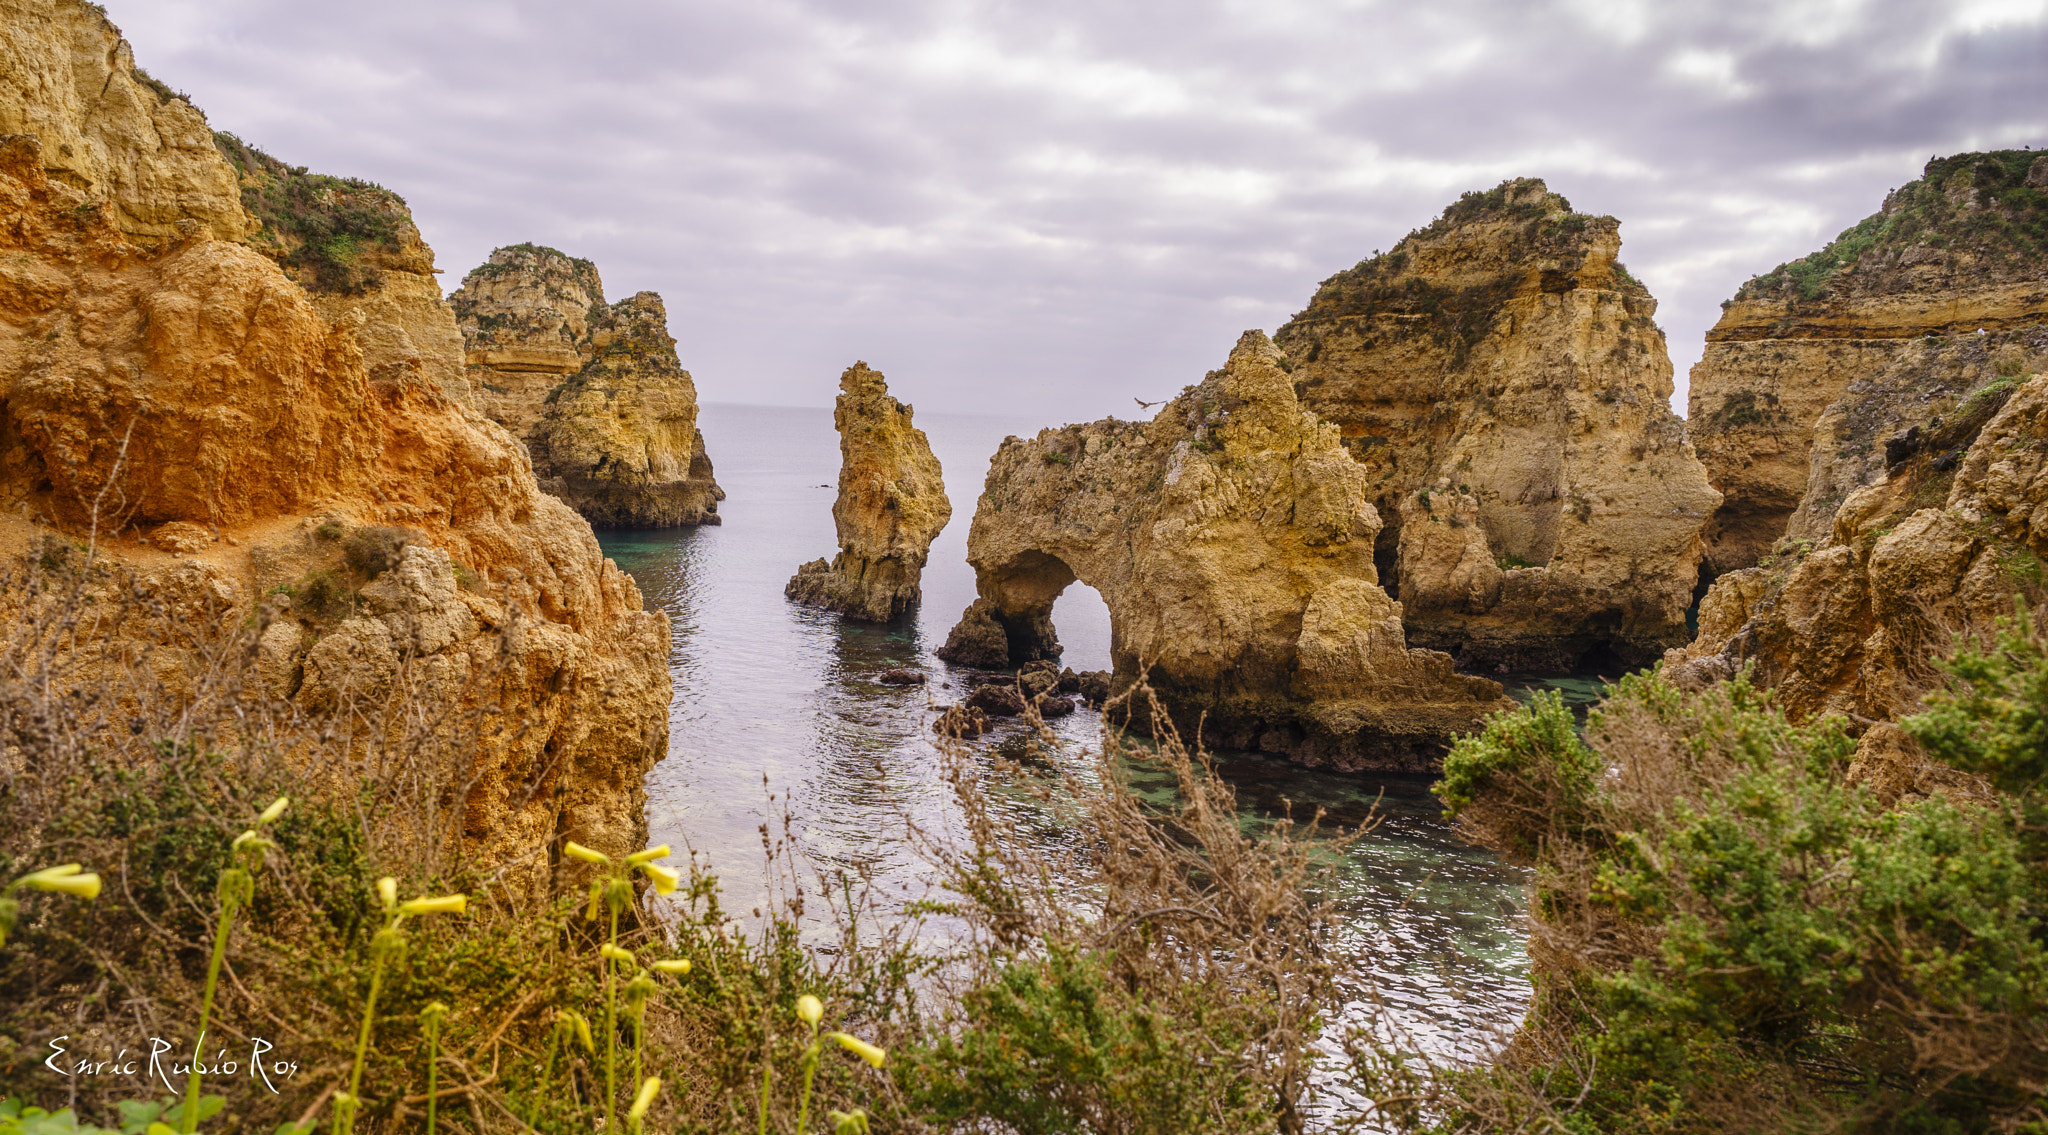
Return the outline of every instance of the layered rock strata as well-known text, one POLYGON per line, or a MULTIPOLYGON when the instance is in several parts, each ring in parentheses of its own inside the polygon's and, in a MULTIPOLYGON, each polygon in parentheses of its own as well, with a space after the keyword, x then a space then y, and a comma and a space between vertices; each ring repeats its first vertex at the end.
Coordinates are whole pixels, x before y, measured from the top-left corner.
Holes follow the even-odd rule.
POLYGON ((1761 565, 1722 574, 1701 603, 1699 639, 1667 656, 1666 673, 1683 685, 1725 679, 1747 664, 1794 717, 1836 711, 1871 720, 1893 720, 1915 711, 1922 696, 1944 680, 1932 662, 1952 650, 1957 636, 1981 642, 2022 596, 2038 611, 2046 589, 2041 558, 2048 553, 2048 377, 2048 326, 2036 325, 1992 333, 1923 338, 1902 345, 1882 373, 1852 382, 1814 432, 1806 491, 1793 516, 1811 538, 1787 539, 1761 565))
MULTIPOLYGON (((387 704, 401 684, 456 719, 481 713, 517 727, 483 731, 441 782, 469 786, 455 798, 470 847, 515 886, 541 886, 564 838, 623 852, 643 838, 644 774, 666 749, 669 633, 664 615, 645 611, 634 583, 603 557, 587 523, 536 485, 524 449, 499 426, 475 416, 416 367, 371 371, 360 335, 369 320, 354 309, 331 321, 273 259, 224 236, 209 218, 241 216, 234 169, 213 146, 176 150, 174 165, 212 194, 120 196, 160 182, 136 171, 79 185, 36 133, 0 137, 0 501, 9 525, 95 536, 99 555, 133 574, 152 603, 199 618, 268 617, 258 664, 277 695, 316 715, 387 704), (258 612, 258 598, 279 586, 323 601, 258 612), (349 558, 345 542, 365 532, 384 553, 349 558), (137 215, 163 225, 132 236, 121 224, 137 215)), ((105 90, 142 90, 115 28, 78 0, 8 0, 9 74, 61 75, 111 59, 105 90), (68 37, 23 37, 21 29, 69 28, 68 37)), ((0 115, 62 139, 92 136, 95 104, 17 77, 0 91, 0 115)), ((179 688, 178 653, 156 652, 161 688, 179 688)), ((205 121, 188 108, 161 112, 199 132, 205 121)))
POLYGON ((608 305, 594 264, 527 243, 496 250, 486 264, 471 272, 450 299, 464 336, 468 373, 479 389, 480 409, 526 442, 542 485, 600 527, 673 527, 720 523, 716 505, 722 498, 698 423, 694 380, 680 366, 660 296, 647 291, 608 305))
POLYGON ((1618 221, 1580 214, 1539 180, 1519 179, 1465 197, 1393 248, 1323 282, 1310 305, 1275 334, 1303 406, 1338 426, 1382 519, 1376 555, 1384 590, 1399 599, 1409 642, 1452 652, 1473 665, 1518 670, 1618 670, 1643 663, 1686 641, 1703 525, 1720 501, 1668 404, 1673 375, 1650 293, 1617 262, 1618 221))
POLYGON ((1347 768, 1425 768, 1450 736, 1508 704, 1496 682, 1456 674, 1448 654, 1405 647, 1401 606, 1377 586, 1372 548, 1380 527, 1366 470, 1344 450, 1336 430, 1302 408, 1275 347, 1256 330, 1243 336, 1226 365, 1169 403, 1148 423, 1107 420, 1006 440, 993 459, 968 540, 979 593, 939 654, 950 662, 988 668, 1020 666, 1060 653, 1050 616, 1056 596, 1077 579, 1099 591, 1109 610, 1116 684, 1122 689, 1145 675, 1180 728, 1191 734, 1199 720, 1209 744, 1287 754, 1303 762, 1347 768))
MULTIPOLYGON (((2048 156, 2030 150, 1961 154, 1929 162, 1922 177, 1888 194, 1881 208, 1821 250, 1748 281, 1725 306, 1691 375, 1688 429, 1724 501, 1707 533, 1707 563, 1714 573, 1752 567, 1787 530, 1806 490, 1814 426, 1854 383, 1881 375, 1922 336, 2000 330, 2048 318, 2048 284, 2040 249, 2048 234, 2048 156)), ((1790 534, 1811 539, 1822 533, 1809 527, 1790 534)))
POLYGON ((829 566, 822 558, 803 565, 785 587, 786 598, 871 622, 888 623, 903 615, 920 598, 920 577, 932 542, 950 520, 951 506, 945 492, 941 468, 923 432, 912 425, 913 408, 889 396, 884 376, 858 361, 842 374, 834 415, 842 457, 833 515, 840 549, 829 566))

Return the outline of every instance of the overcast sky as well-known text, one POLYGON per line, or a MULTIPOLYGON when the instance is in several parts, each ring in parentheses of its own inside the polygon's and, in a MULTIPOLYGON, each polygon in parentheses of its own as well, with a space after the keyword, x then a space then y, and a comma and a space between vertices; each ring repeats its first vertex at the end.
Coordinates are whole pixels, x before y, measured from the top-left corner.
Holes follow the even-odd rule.
POLYGON ((929 410, 1027 414, 1051 424, 1135 411, 1217 367, 1243 328, 1274 329, 1305 304, 1318 282, 1423 225, 1460 193, 1518 175, 1541 176, 1582 210, 1621 218, 1624 260, 1658 297, 1680 384, 1723 300, 1745 278, 1821 246, 1939 152, 2048 143, 2048 0, 1414 0, 1316 3, 1291 0, 841 0, 584 0, 578 4, 457 0, 106 0, 145 69, 192 96, 213 122, 289 162, 377 181, 406 197, 452 288, 497 245, 533 240, 597 262, 612 300, 645 288, 664 295, 682 359, 706 400, 829 405, 839 371, 859 357, 885 372, 897 394, 929 410))

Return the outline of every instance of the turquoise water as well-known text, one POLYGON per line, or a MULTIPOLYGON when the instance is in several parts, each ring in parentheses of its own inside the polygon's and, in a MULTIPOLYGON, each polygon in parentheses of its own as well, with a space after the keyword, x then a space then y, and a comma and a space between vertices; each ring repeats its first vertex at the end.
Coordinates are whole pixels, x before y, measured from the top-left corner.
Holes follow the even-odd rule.
MULTIPOLYGON (((954 812, 929 728, 931 704, 955 701, 963 677, 931 654, 975 593, 964 542, 989 457, 1006 434, 1028 434, 1044 423, 928 414, 918 417, 943 465, 955 516, 932 550, 921 611, 897 627, 868 627, 788 604, 781 588, 800 563, 834 552, 831 508, 839 458, 830 411, 710 404, 700 419, 727 498, 720 528, 599 533, 605 552, 636 578, 649 606, 671 614, 675 686, 669 753, 650 776, 649 826, 654 839, 690 847, 721 876, 726 907, 744 918, 767 899, 761 826, 780 838, 785 807, 800 851, 821 869, 858 868, 905 898, 924 893, 933 874, 903 838, 906 820, 945 831, 954 812), (928 671, 929 687, 881 686, 879 673, 903 665, 928 671)), ((1382 823, 1349 852, 1339 877, 1346 946, 1369 958, 1370 987, 1348 991, 1353 1000, 1379 999, 1419 1044, 1448 1056, 1474 1057, 1519 1019, 1528 999, 1523 921, 1528 877, 1457 839, 1420 778, 1347 776, 1315 772, 1255 756, 1221 753, 1220 772, 1237 786, 1248 825, 1291 801, 1297 816, 1320 805, 1341 822, 1357 823, 1377 801, 1382 823)), ((1098 596, 1077 582, 1053 612, 1068 664, 1078 670, 1108 668, 1108 615, 1098 596)), ((1096 715, 1081 710, 1051 726, 1074 749, 1095 742, 1096 715)), ((1021 725, 1007 722, 976 744, 982 753, 1022 753, 1021 725)), ((1170 789, 1139 769, 1136 786, 1148 793, 1170 789)))

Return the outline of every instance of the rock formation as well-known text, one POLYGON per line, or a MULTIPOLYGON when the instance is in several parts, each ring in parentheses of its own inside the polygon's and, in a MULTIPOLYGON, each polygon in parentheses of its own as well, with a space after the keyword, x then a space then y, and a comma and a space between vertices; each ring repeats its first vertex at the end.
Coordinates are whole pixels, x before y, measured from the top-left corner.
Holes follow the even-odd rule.
POLYGON ((433 384, 459 403, 474 405, 474 393, 464 374, 463 344, 441 295, 432 251, 424 242, 403 199, 391 191, 359 179, 312 174, 263 153, 230 134, 215 134, 216 145, 238 174, 241 198, 255 224, 246 239, 250 246, 272 258, 309 296, 316 311, 332 322, 362 314, 357 339, 372 378, 387 380, 407 375, 433 384))
MULTIPOLYGON (((1808 484, 1810 446, 1819 417, 1855 383, 1881 374, 1921 336, 2003 329, 2048 318, 2048 278, 2042 274, 2041 243, 2048 232, 2048 156, 2031 150, 1961 154, 1927 163, 1922 178, 1888 194, 1881 208, 1818 252, 1744 283, 1709 334, 1704 356, 1691 372, 1689 431, 1714 484, 1726 496, 1707 533, 1707 565, 1714 574, 1753 566, 1787 530, 1808 484)), ((1809 526, 1790 535, 1811 540, 1826 532, 1809 526)))
POLYGON ((1275 334, 1303 406, 1338 426, 1383 520, 1376 556, 1385 591, 1400 599, 1408 640, 1495 668, 1560 671, 1637 666, 1686 641, 1702 527, 1719 501, 1668 403, 1673 377, 1652 296, 1617 263, 1618 221, 1579 214, 1538 180, 1517 179, 1484 193, 1470 193, 1389 251, 1324 281, 1309 306, 1275 334))
POLYGON ((1017 666, 1059 654, 1049 614, 1060 591, 1077 579, 1099 591, 1109 610, 1117 684, 1126 687, 1144 671, 1175 720, 1189 731, 1203 714, 1210 744, 1285 753, 1305 762, 1348 768, 1427 768, 1451 732, 1472 729, 1483 715, 1508 705, 1495 682, 1455 674, 1448 654, 1405 648, 1400 605, 1377 586, 1372 548, 1380 526, 1367 473, 1341 446, 1337 429, 1302 409, 1275 347, 1257 331, 1245 333, 1226 365, 1167 404, 1150 423, 1104 421, 1043 431, 1031 441, 1008 438, 993 459, 968 540, 979 593, 939 654, 950 662, 990 668, 1017 666))
MULTIPOLYGON (((644 773, 665 750, 669 638, 665 616, 645 611, 634 583, 603 557, 585 521, 537 488, 525 452, 502 428, 473 414, 417 367, 370 369, 359 337, 369 321, 357 310, 331 322, 277 264, 214 223, 241 215, 234 174, 196 110, 161 99, 154 114, 206 142, 165 157, 179 178, 129 163, 103 180, 71 175, 51 148, 110 129, 100 111, 36 76, 81 74, 117 101, 156 95, 134 72, 116 29, 80 0, 0 0, 11 51, 0 63, 0 119, 39 131, 0 137, 0 512, 8 525, 96 534, 100 555, 133 572, 168 611, 251 611, 276 582, 336 598, 340 609, 273 611, 258 663, 279 694, 315 713, 382 694, 400 667, 469 708, 489 707, 520 726, 486 736, 454 783, 475 779, 460 807, 475 851, 508 864, 511 883, 539 884, 564 837, 619 852, 643 836, 644 773), (335 576, 326 567, 362 532, 388 551, 335 576), (148 223, 133 235, 122 224, 138 216, 148 223)), ((149 157, 143 139, 124 153, 149 157)))
POLYGON ((697 419, 696 391, 690 375, 680 367, 660 296, 646 291, 607 306, 595 265, 548 248, 525 244, 496 249, 486 263, 471 272, 450 299, 464 335, 469 373, 479 387, 482 411, 526 441, 542 486, 601 527, 670 527, 721 523, 715 508, 725 494, 716 484, 697 419))
POLYGON ((912 407, 889 396, 884 376, 859 361, 842 374, 834 417, 843 457, 833 514, 840 549, 829 566, 821 559, 804 564, 784 589, 787 598, 871 622, 888 623, 905 613, 920 597, 919 579, 932 542, 950 520, 952 507, 945 493, 941 468, 923 432, 912 424, 912 407))
POLYGON ((2048 377, 2048 324, 2001 331, 1915 339, 1901 344, 1882 373, 1852 382, 1814 431, 1808 481, 1793 520, 1816 538, 1787 538, 1763 564, 1719 576, 1701 604, 1699 639, 1667 656, 1667 675, 1685 685, 1720 680, 1746 664, 1795 717, 1833 711, 1891 721, 1914 711, 1921 696, 1942 680, 1931 661, 1951 651, 1956 634, 1980 640, 2022 595, 2037 609, 2045 596, 2042 557, 2048 554, 2048 377))

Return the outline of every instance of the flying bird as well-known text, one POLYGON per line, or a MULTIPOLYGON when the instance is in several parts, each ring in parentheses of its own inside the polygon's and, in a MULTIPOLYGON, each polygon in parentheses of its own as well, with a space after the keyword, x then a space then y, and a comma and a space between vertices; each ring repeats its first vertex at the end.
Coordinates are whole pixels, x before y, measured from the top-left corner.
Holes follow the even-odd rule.
POLYGON ((1133 400, 1141 409, 1148 410, 1155 406, 1163 404, 1164 400, 1149 403, 1134 397, 1133 400))

